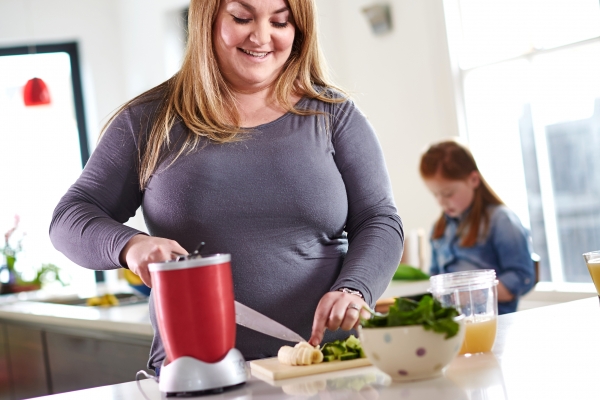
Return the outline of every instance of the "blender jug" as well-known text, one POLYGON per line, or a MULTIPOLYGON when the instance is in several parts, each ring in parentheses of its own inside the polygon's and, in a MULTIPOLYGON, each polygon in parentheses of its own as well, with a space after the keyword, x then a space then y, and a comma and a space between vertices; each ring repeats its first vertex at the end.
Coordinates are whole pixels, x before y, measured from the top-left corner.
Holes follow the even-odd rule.
POLYGON ((230 257, 227 253, 177 262, 173 261, 153 266, 151 271, 159 331, 169 360, 174 360, 183 356, 190 356, 202 361, 212 363, 221 360, 235 344, 236 326, 232 277, 230 265, 230 257))
POLYGON ((154 301, 159 330, 167 356, 161 369, 159 389, 164 392, 173 393, 201 391, 221 388, 245 382, 246 374, 243 356, 235 347, 236 322, 230 254, 215 254, 203 257, 192 255, 160 263, 149 264, 152 280, 154 301))

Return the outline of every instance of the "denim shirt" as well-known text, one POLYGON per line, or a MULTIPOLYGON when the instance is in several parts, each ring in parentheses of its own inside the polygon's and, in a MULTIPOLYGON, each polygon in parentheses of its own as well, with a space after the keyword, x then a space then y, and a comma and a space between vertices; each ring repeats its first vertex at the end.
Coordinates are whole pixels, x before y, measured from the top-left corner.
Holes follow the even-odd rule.
POLYGON ((524 228, 516 214, 505 206, 489 206, 490 221, 487 235, 483 235, 481 231, 477 243, 471 247, 464 247, 460 245, 460 238, 457 234, 458 226, 468 211, 459 218, 453 218, 446 216, 446 227, 443 236, 438 239, 431 239, 432 254, 430 275, 477 269, 495 269, 498 280, 515 296, 511 302, 498 302, 499 315, 516 311, 519 297, 531 290, 535 282, 534 264, 531 257, 530 236, 528 230, 524 228))

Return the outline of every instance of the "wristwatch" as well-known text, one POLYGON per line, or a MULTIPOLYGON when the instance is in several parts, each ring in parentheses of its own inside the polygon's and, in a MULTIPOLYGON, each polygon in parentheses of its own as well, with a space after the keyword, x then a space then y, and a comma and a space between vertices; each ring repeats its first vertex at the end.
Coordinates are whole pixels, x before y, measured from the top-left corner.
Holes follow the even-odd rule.
POLYGON ((348 294, 355 295, 361 298, 362 299, 364 299, 364 297, 360 291, 344 287, 337 290, 339 291, 348 294))

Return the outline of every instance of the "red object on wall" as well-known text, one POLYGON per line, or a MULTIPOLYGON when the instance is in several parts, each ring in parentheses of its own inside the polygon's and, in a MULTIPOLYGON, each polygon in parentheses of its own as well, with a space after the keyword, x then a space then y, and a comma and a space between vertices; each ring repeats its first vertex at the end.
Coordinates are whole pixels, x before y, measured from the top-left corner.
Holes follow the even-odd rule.
POLYGON ((23 94, 24 98, 24 102, 26 106, 47 105, 51 103, 50 95, 47 86, 43 80, 39 78, 32 78, 25 85, 23 94))

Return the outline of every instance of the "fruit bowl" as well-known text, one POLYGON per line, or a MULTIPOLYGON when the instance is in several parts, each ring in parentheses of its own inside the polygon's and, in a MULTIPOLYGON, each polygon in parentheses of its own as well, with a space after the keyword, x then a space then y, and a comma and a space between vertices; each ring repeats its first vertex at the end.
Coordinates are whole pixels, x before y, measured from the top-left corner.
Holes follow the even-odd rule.
POLYGON ((460 325, 457 334, 447 339, 445 334, 427 330, 421 325, 417 325, 386 327, 358 327, 360 340, 364 351, 368 359, 379 369, 387 374, 395 381, 410 381, 435 378, 441 376, 446 368, 457 355, 461 347, 465 333, 465 323, 463 315, 453 319, 460 325))

